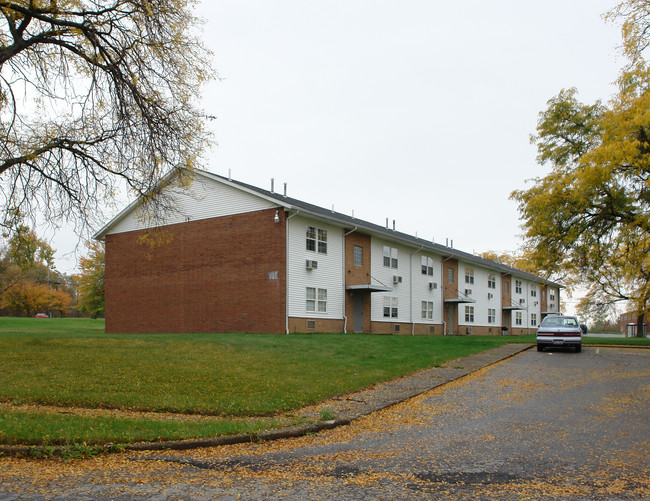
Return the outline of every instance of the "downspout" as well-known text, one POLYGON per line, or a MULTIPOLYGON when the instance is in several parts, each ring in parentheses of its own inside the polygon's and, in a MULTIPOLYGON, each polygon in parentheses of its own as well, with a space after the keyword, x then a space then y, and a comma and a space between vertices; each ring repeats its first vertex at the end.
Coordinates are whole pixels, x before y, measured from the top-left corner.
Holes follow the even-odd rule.
POLYGON ((409 255, 410 268, 409 291, 410 314, 411 326, 411 335, 414 336, 414 328, 415 324, 413 316, 413 306, 412 302, 413 296, 413 270, 412 257, 423 249, 423 246, 420 247, 409 255))
POLYGON ((348 319, 345 313, 346 297, 346 289, 345 282, 346 284, 345 262, 346 237, 357 230, 359 226, 355 226, 353 229, 346 233, 344 233, 342 252, 343 256, 342 257, 342 278, 343 296, 342 313, 344 321, 344 333, 347 333, 347 325, 348 319))
POLYGON ((289 268, 289 249, 290 251, 289 242, 289 220, 301 212, 297 209, 296 212, 288 216, 285 221, 286 225, 285 235, 286 243, 285 242, 286 248, 285 257, 286 261, 285 282, 286 280, 285 289, 285 334, 289 335, 289 268))

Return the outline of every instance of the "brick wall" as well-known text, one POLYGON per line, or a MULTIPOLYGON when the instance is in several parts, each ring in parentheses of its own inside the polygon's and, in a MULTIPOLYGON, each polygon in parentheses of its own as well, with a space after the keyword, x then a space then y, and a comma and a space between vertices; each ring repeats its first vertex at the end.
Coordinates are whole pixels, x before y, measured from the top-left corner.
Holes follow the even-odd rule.
POLYGON ((201 332, 236 332, 281 333, 285 331, 286 298, 285 215, 280 211, 281 223, 274 223, 275 209, 182 223, 165 227, 162 237, 168 242, 154 248, 138 242, 147 230, 108 235, 106 239, 106 331, 110 333, 201 332), (277 272, 277 279, 269 278, 269 272, 277 272))

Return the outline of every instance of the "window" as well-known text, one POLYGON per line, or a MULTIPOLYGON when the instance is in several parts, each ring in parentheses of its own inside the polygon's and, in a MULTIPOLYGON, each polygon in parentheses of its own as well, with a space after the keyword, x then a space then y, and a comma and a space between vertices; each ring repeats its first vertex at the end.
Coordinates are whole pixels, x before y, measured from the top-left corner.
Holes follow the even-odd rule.
POLYGON ((384 266, 397 269, 398 267, 398 251, 396 248, 392 248, 388 246, 383 246, 383 254, 384 266))
POLYGON ((531 326, 536 326, 537 324, 537 314, 535 313, 531 313, 530 322, 531 320, 531 326))
POLYGON ((522 312, 518 311, 515 314, 515 324, 518 325, 522 325, 523 323, 523 321, 522 312))
POLYGON ((433 302, 423 301, 422 302, 421 318, 424 319, 432 320, 433 318, 433 302))
POLYGON ((532 287, 531 290, 531 297, 537 297, 537 289, 534 287, 532 287))
POLYGON ((474 284, 474 270, 471 268, 465 268, 465 283, 470 284, 474 284))
POLYGON ((550 292, 549 290, 549 297, 550 301, 555 301, 555 291, 551 290, 550 292))
POLYGON ((505 293, 508 294, 510 293, 510 283, 509 281, 505 281, 504 283, 505 293))
POLYGON ((314 312, 316 309, 316 289, 311 287, 307 287, 306 290, 306 311, 310 312, 314 312))
POLYGON ((319 287, 318 292, 318 311, 321 312, 326 312, 327 310, 327 289, 320 289, 319 287))
POLYGON ((306 226, 306 249, 312 251, 317 251, 318 253, 327 254, 327 230, 322 229, 311 226, 306 226))
POLYGON ((550 303, 549 309, 552 310, 556 309, 555 308, 555 304, 554 303, 550 303))
POLYGON ((521 294, 522 292, 522 281, 518 280, 515 280, 515 289, 516 293, 521 294))
POLYGON ((387 318, 398 318, 398 298, 394 297, 385 296, 384 301, 383 316, 387 318))
POLYGON ((354 265, 357 266, 362 266, 363 264, 363 248, 360 246, 354 245, 353 250, 353 255, 354 265))
POLYGON ((488 323, 494 324, 495 322, 496 324, 496 309, 490 308, 488 308, 488 323))
POLYGON ((474 322, 474 306, 465 306, 465 322, 474 322))
POLYGON ((421 271, 423 275, 433 276, 433 259, 429 257, 423 256, 421 256, 421 271))
POLYGON ((488 288, 495 289, 496 289, 496 278, 495 274, 491 273, 489 274, 488 275, 488 288))
POLYGON ((448 281, 449 284, 453 284, 454 282, 454 268, 451 268, 451 267, 447 269, 448 281))
POLYGON ((311 287, 306 287, 306 311, 309 312, 327 312, 327 289, 318 289, 311 287))

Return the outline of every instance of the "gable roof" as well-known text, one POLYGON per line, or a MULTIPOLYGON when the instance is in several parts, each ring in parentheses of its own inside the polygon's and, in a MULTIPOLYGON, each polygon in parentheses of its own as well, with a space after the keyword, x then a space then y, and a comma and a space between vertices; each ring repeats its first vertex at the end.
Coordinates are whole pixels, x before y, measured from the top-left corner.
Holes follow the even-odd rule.
MULTIPOLYGON (((273 191, 267 190, 236 180, 201 170, 194 170, 195 174, 233 187, 262 198, 290 211, 294 211, 349 229, 359 230, 411 247, 420 248, 445 257, 457 259, 483 267, 495 270, 508 275, 512 275, 532 281, 561 288, 562 285, 509 266, 443 245, 404 233, 331 210, 326 209, 273 191)), ((99 239, 104 237, 116 224, 137 207, 137 201, 132 203, 96 234, 94 238, 99 239)))

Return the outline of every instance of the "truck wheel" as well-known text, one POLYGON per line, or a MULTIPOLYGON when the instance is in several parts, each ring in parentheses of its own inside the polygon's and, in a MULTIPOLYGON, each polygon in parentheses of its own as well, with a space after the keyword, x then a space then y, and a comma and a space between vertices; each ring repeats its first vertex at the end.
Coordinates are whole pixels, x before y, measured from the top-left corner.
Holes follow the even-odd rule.
POLYGON ((539 352, 543 352, 544 349, 543 345, 539 344, 537 344, 537 351, 539 352))

